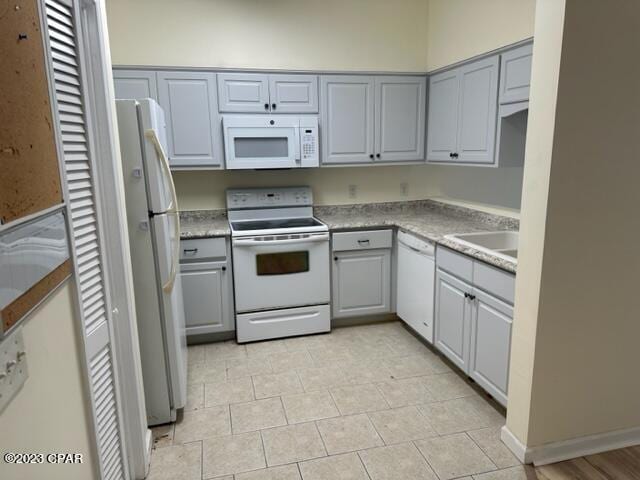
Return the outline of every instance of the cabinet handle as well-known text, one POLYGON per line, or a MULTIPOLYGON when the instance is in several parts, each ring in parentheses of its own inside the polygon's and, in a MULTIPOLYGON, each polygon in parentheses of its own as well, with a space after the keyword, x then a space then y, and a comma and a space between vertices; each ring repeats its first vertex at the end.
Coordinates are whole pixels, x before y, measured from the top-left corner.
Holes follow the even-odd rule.
POLYGON ((450 154, 450 158, 458 158, 459 154, 458 156, 458 153, 453 152, 451 153, 450 154))
POLYGON ((198 248, 191 248, 189 249, 183 249, 184 254, 187 255, 194 255, 198 252, 198 248))
POLYGON ((275 104, 277 103, 273 103, 272 106, 272 110, 276 110, 277 105, 275 104))
POLYGON ((369 158, 373 159, 375 157, 373 156, 375 155, 371 154, 370 153, 369 158))
POLYGON ((466 300, 467 299, 469 298, 469 294, 466 292, 464 292, 464 296, 466 300))
POLYGON ((226 266, 222 266, 221 269, 224 273, 225 272, 227 268, 226 266))
POLYGON ((370 241, 369 239, 362 239, 357 241, 359 245, 363 246, 364 245, 369 245, 370 241))
POLYGON ((379 154, 378 152, 376 155, 377 158, 380 158, 381 156, 380 152, 379 154))
POLYGON ((469 294, 468 298, 472 301, 476 299, 476 296, 471 294, 469 294))
POLYGON ((266 103, 264 105, 265 110, 269 110, 269 105, 270 104, 266 103))
POLYGON ((334 261, 338 262, 336 261, 338 261, 338 257, 336 256, 334 256, 334 261))

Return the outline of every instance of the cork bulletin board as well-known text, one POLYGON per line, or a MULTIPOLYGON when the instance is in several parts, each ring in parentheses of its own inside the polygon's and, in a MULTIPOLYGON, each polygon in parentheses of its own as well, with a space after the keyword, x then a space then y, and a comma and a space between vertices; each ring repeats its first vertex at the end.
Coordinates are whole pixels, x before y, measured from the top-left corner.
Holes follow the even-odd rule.
POLYGON ((51 207, 63 201, 46 71, 43 39, 36 0, 0 0, 0 102, 0 224, 6 225, 12 221, 51 207))
POLYGON ((70 259, 58 155, 47 72, 47 59, 37 0, 0 0, 0 325, 0 340, 72 273, 72 263, 70 259))

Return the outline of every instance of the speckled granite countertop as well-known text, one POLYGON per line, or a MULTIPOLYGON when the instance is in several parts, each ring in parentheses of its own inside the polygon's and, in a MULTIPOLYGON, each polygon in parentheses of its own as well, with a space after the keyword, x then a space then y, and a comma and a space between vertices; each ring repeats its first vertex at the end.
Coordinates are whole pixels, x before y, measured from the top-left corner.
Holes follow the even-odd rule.
POLYGON ((180 211, 181 235, 181 239, 188 239, 205 238, 230 235, 230 229, 225 208, 216 210, 180 211))
MULTIPOLYGON (((344 230, 368 228, 393 227, 476 258, 510 272, 516 272, 517 263, 474 249, 445 237, 452 234, 506 230, 519 230, 519 220, 490 214, 467 208, 455 206, 432 200, 420 200, 416 201, 334 206, 319 206, 314 208, 314 215, 329 226, 330 230, 344 230)), ((204 211, 181 211, 181 239, 202 238, 231 235, 225 209, 204 211)))
POLYGON ((427 240, 466 254, 510 272, 516 272, 517 263, 471 248, 444 237, 453 234, 479 232, 484 231, 519 230, 519 220, 490 214, 467 208, 455 206, 431 200, 380 203, 374 204, 334 206, 321 206, 314 209, 314 215, 328 225, 331 230, 389 227, 395 227, 427 240))

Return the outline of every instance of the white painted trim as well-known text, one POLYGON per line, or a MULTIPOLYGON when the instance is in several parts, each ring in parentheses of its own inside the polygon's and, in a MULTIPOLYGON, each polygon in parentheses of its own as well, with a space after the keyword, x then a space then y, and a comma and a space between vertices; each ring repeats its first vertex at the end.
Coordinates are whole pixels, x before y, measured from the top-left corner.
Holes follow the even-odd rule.
POLYGON ((535 447, 525 447, 505 425, 501 431, 501 439, 517 458, 523 463, 532 463, 537 466, 544 465, 589 455, 636 445, 640 445, 640 427, 601 433, 547 444, 535 447))

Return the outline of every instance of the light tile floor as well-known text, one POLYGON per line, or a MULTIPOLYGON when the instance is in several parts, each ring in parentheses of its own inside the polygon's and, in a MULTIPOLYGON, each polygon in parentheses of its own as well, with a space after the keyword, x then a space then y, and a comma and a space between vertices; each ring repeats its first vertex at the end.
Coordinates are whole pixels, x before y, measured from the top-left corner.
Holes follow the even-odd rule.
POLYGON ((399 321, 372 325, 339 328, 328 334, 240 345, 233 341, 189 347, 189 403, 175 425, 156 427, 153 431, 155 440, 149 480, 370 480, 527 479, 524 469, 498 438, 504 417, 477 388, 472 387, 432 350, 420 342, 399 321))

